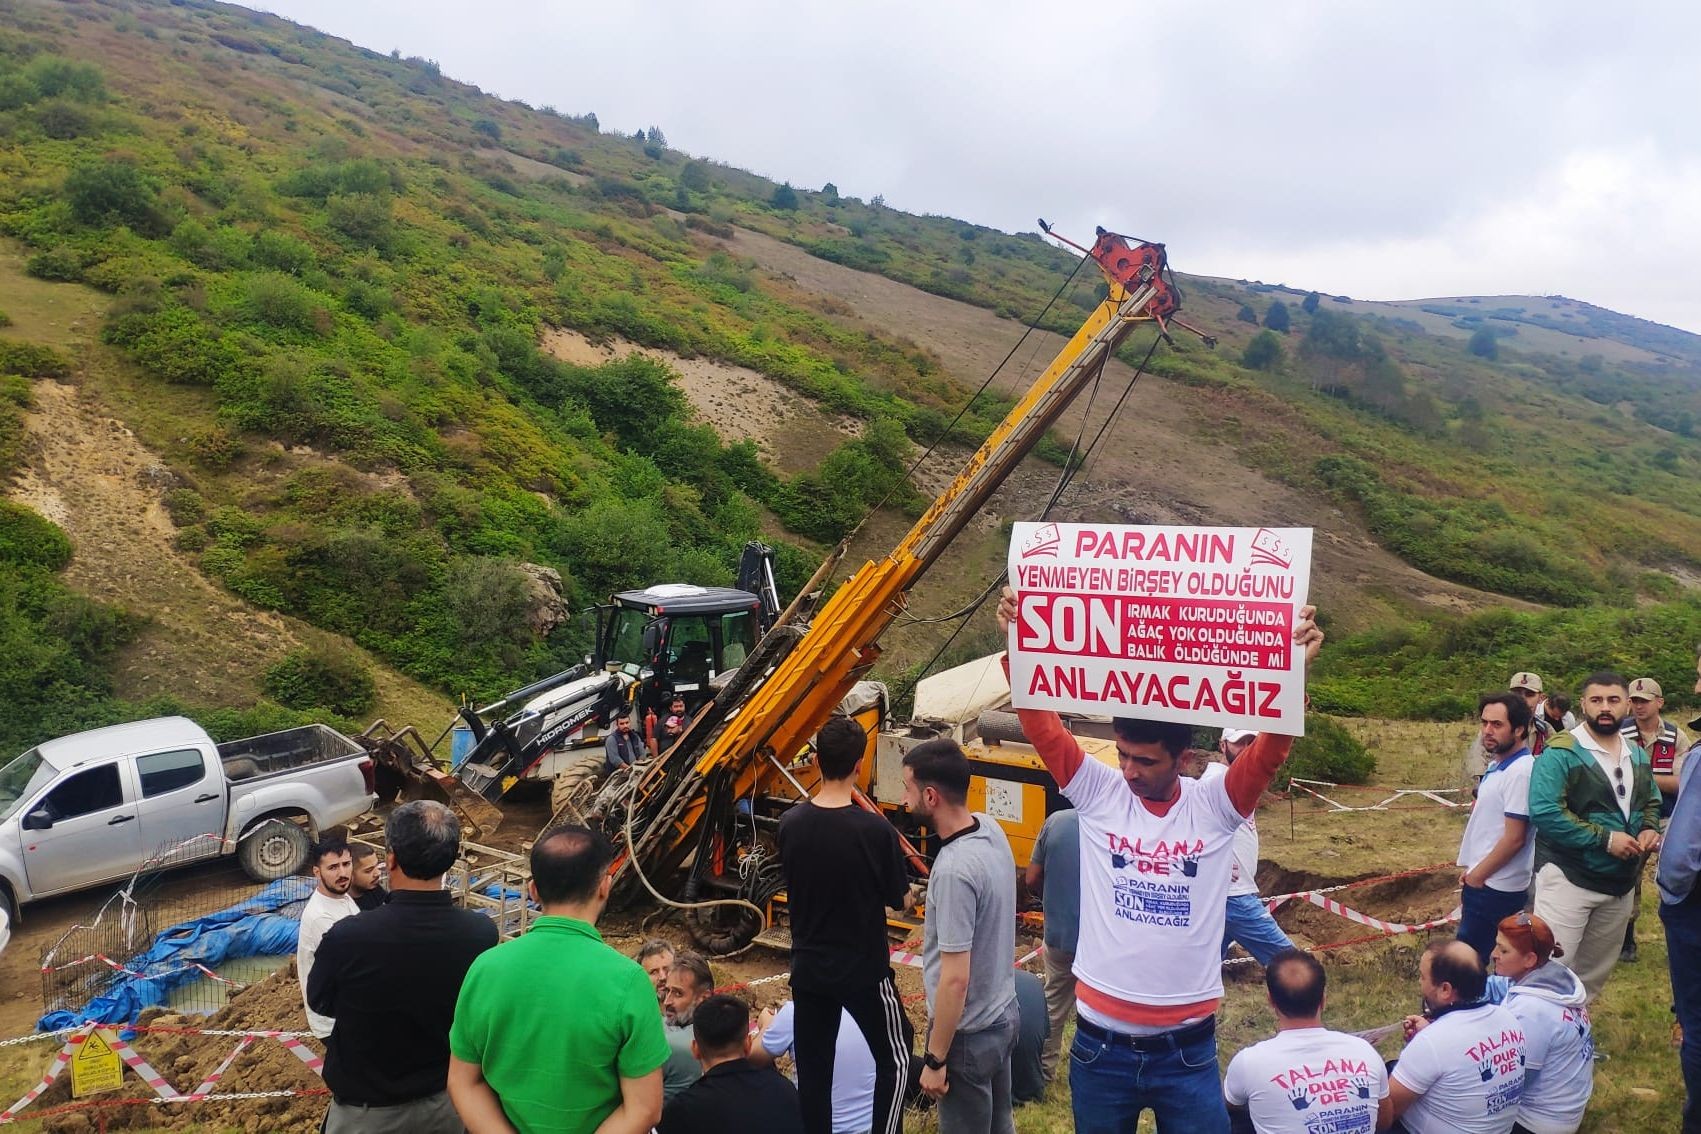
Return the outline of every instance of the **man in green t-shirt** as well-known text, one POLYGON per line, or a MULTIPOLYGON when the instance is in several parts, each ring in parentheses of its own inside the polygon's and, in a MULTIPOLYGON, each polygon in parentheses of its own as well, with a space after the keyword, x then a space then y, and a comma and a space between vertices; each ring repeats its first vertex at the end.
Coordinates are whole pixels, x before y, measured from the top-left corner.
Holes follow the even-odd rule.
POLYGON ((543 911, 528 933, 479 955, 462 986, 450 1035, 449 1093, 470 1134, 646 1134, 662 1115, 662 1067, 670 1056, 652 982, 639 965, 604 944, 594 925, 607 902, 613 849, 602 835, 580 826, 562 826, 545 833, 531 849, 531 895, 543 911))

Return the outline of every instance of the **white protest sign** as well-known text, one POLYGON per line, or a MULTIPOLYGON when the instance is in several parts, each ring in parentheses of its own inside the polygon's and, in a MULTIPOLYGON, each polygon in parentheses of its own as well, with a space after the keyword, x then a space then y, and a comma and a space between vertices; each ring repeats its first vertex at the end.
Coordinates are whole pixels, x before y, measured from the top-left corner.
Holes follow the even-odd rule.
POLYGON ((1012 701, 1017 708, 1043 708, 1304 735, 1304 651, 1293 644, 1294 625, 1308 593, 1312 534, 1309 528, 1233 528, 1095 525, 1021 522, 1014 525, 1008 563, 1010 584, 1018 596, 1019 617, 1011 626, 1009 649, 1012 701))

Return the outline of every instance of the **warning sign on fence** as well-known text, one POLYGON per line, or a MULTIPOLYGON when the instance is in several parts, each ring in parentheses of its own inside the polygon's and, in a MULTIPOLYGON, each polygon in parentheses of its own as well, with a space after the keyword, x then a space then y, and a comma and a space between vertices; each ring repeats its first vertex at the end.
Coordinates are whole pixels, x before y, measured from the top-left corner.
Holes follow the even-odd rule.
POLYGON ((113 1046, 114 1036, 104 1029, 94 1029, 77 1046, 71 1061, 72 1096, 76 1098, 117 1089, 122 1085, 123 1066, 120 1056, 113 1046))
POLYGON ((1021 522, 1013 527, 1008 576, 1018 597, 1019 617, 1012 627, 1009 653, 1013 705, 1173 721, 1302 735, 1304 715, 1303 651, 1293 645, 1294 624, 1308 593, 1312 529, 1086 525, 1021 522))

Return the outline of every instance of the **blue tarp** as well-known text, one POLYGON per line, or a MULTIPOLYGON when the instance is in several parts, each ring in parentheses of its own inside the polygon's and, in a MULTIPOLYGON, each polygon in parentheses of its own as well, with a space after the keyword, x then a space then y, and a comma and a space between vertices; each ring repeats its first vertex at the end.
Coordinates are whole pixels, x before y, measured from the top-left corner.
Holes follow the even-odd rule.
POLYGON ((124 968, 141 976, 114 971, 104 991, 79 1011, 51 1011, 38 1020, 38 1031, 55 1031, 91 1022, 107 1024, 133 1024, 144 1009, 165 1004, 172 990, 204 977, 196 964, 212 969, 229 960, 242 957, 290 955, 296 951, 299 928, 299 911, 281 912, 305 902, 316 884, 311 877, 290 877, 276 881, 244 902, 159 932, 150 949, 120 962, 124 968))

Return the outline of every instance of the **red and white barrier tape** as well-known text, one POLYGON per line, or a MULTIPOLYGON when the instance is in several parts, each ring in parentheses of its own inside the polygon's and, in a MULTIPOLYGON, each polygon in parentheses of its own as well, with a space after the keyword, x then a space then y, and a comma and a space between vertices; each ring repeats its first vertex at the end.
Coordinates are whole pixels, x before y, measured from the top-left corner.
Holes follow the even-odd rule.
POLYGON ((1277 895, 1261 899, 1270 912, 1286 902, 1295 899, 1309 899, 1309 895, 1330 893, 1350 889, 1364 887, 1426 874, 1455 866, 1450 862, 1443 862, 1429 866, 1387 875, 1361 879, 1325 887, 1277 895))
POLYGON ((323 1058, 306 1045, 301 1038, 311 1033, 272 1030, 251 1031, 176 1027, 101 1025, 90 1023, 68 1032, 44 1033, 0 1041, 0 1048, 64 1036, 63 1044, 40 1081, 19 1100, 0 1113, 0 1125, 10 1124, 55 1082, 71 1062, 80 1046, 99 1028, 118 1057, 154 1092, 155 1098, 123 1100, 125 1105, 150 1102, 177 1103, 288 1097, 323 1094, 322 1088, 216 1094, 215 1087, 239 1056, 258 1040, 275 1039, 317 1076, 323 1076, 323 1058), (113 1034, 119 1030, 238 1038, 238 1043, 228 1056, 190 1093, 180 1093, 127 1042, 113 1034))
POLYGON ((1338 802, 1316 789, 1320 787, 1337 790, 1344 786, 1326 781, 1315 781, 1293 778, 1290 785, 1328 805, 1332 812, 1361 812, 1397 810, 1410 808, 1391 806, 1404 797, 1415 796, 1427 799, 1433 804, 1449 809, 1469 807, 1471 802, 1442 798, 1446 795, 1458 794, 1465 789, 1438 788, 1432 789, 1393 789, 1371 785, 1344 785, 1359 790, 1391 791, 1392 793, 1378 803, 1366 806, 1352 806, 1338 802))
POLYGON ((1457 907, 1449 914, 1441 918, 1411 925, 1380 920, 1352 909, 1319 894, 1310 894, 1303 899, 1310 903, 1355 923, 1379 930, 1390 935, 1418 932, 1451 924, 1459 920, 1460 911, 1457 907))
POLYGON ((17 1101, 0 1113, 0 1124, 12 1122, 17 1113, 29 1105, 50 1087, 71 1060, 76 1044, 94 1030, 94 1025, 87 1025, 65 1041, 49 1066, 42 1079, 17 1101))
POLYGON ((137 979, 154 979, 180 972, 197 972, 205 977, 239 990, 248 986, 223 976, 196 961, 171 968, 152 971, 139 971, 131 969, 103 954, 92 954, 76 960, 53 966, 43 966, 40 971, 44 974, 78 967, 93 962, 100 962, 116 972, 137 979))

